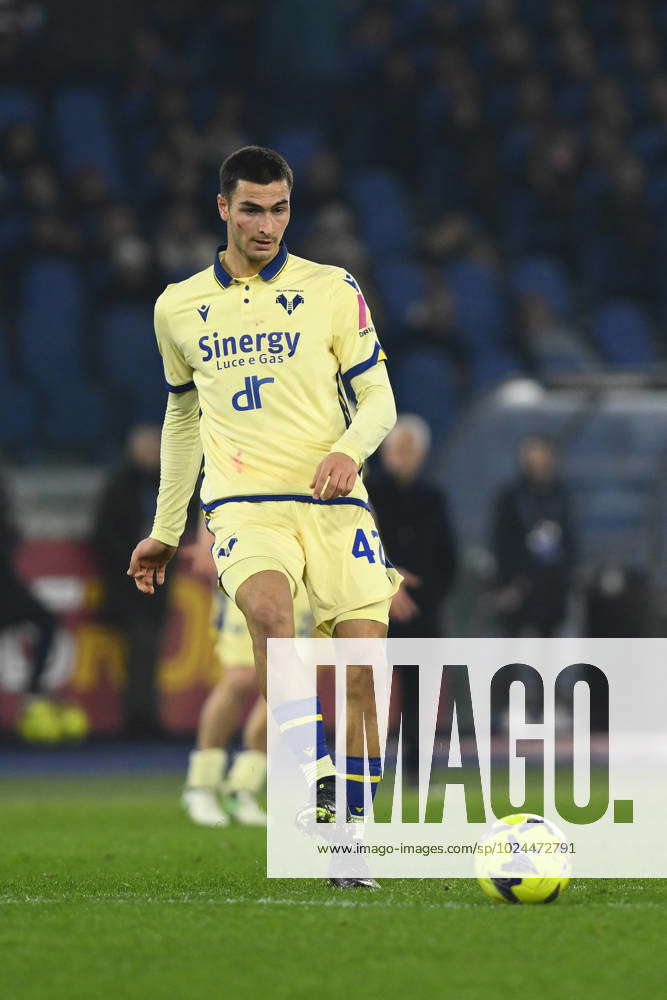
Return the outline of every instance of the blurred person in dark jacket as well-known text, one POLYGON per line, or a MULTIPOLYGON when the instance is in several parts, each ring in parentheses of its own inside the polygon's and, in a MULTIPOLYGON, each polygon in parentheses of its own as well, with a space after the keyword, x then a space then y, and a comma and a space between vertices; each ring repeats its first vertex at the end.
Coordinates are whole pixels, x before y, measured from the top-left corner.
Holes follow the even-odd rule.
POLYGON ((519 445, 519 476, 500 491, 494 507, 491 545, 497 568, 496 606, 499 624, 504 635, 549 637, 556 634, 565 617, 576 553, 576 543, 571 517, 569 493, 559 477, 558 455, 552 442, 541 436, 527 436, 519 445))
POLYGON ((160 427, 140 424, 131 430, 123 458, 111 472, 98 500, 92 539, 103 583, 102 619, 122 632, 127 642, 125 709, 125 735, 130 738, 158 736, 161 732, 157 711, 156 672, 169 601, 170 583, 166 583, 156 590, 153 601, 145 601, 125 572, 128 546, 150 529, 159 482, 160 456, 160 427))
MULTIPOLYGON (((405 414, 400 416, 380 449, 381 468, 368 477, 367 486, 387 555, 403 574, 404 581, 392 602, 388 635, 393 638, 437 637, 443 635, 442 604, 454 581, 457 568, 457 549, 446 500, 441 492, 423 477, 423 466, 430 448, 431 436, 427 423, 420 416, 405 414)), ((403 702, 405 710, 404 753, 410 778, 414 781, 418 772, 418 675, 417 671, 404 677, 403 702)))
POLYGON ((0 593, 2 597, 0 604, 0 631, 12 626, 28 624, 33 627, 35 636, 31 651, 31 665, 24 692, 29 699, 40 695, 44 673, 53 644, 58 624, 57 618, 43 605, 20 578, 14 564, 14 554, 19 538, 18 532, 13 522, 5 489, 0 482, 0 593))

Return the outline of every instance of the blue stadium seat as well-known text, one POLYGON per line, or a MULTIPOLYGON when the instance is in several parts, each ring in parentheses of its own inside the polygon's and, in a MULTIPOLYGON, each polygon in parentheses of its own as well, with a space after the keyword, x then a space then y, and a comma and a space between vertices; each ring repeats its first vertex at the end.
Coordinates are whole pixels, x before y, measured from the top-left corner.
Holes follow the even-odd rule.
POLYGON ((422 299, 425 293, 425 284, 423 271, 412 259, 404 257, 395 257, 388 260, 379 261, 374 270, 374 276, 386 310, 388 324, 392 328, 405 325, 410 306, 422 299))
POLYGON ((374 256, 389 257, 408 247, 411 233, 410 217, 403 188, 397 177, 391 171, 375 170, 355 170, 348 179, 348 194, 360 220, 360 233, 374 256))
POLYGON ((492 346, 501 344, 506 334, 506 324, 507 308, 505 297, 499 277, 486 265, 476 260, 462 257, 445 268, 445 282, 454 299, 456 310, 456 322, 466 341, 474 352, 482 353, 492 346))
POLYGON ((153 312, 149 307, 116 305, 109 309, 99 321, 100 343, 100 355, 105 379, 114 385, 121 388, 130 386, 140 391, 150 391, 156 387, 162 392, 164 388, 164 383, 161 363, 153 331, 153 312))
POLYGON ((7 452, 11 450, 13 458, 17 452, 19 457, 25 457, 27 450, 34 444, 37 418, 37 401, 31 389, 17 382, 11 369, 7 347, 8 339, 6 330, 0 326, 0 448, 7 452))
POLYGON ((24 458, 36 440, 37 405, 34 393, 27 387, 11 381, 0 375, 0 448, 13 457, 24 458))
POLYGON ((480 352, 474 357, 472 367, 471 390, 476 391, 487 390, 509 378, 523 374, 521 366, 514 357, 501 348, 493 347, 480 352))
POLYGON ((122 173, 114 134, 104 98, 95 92, 81 89, 71 89, 63 93, 57 98, 53 114, 53 119, 59 158, 66 173, 70 174, 86 167, 97 167, 105 177, 114 195, 122 191, 122 173))
POLYGON ((19 354, 24 372, 33 382, 49 387, 65 370, 72 377, 84 382, 86 377, 83 355, 84 304, 84 290, 82 277, 77 267, 65 258, 40 257, 35 259, 26 270, 20 299, 18 324, 19 354))
POLYGON ((122 306, 118 305, 108 310, 99 323, 101 348, 100 359, 104 376, 108 381, 115 407, 125 428, 136 423, 162 422, 167 399, 162 367, 153 331, 153 317, 151 308, 136 306, 122 306))
POLYGON ((107 401, 96 387, 74 379, 68 378, 55 384, 50 387, 45 406, 45 437, 49 444, 65 449, 83 449, 92 455, 103 453, 109 440, 109 418, 107 401))
POLYGON ((453 422, 457 408, 457 392, 453 370, 451 365, 438 350, 431 348, 418 348, 402 356, 399 363, 390 371, 399 412, 411 412, 422 416, 429 424, 435 437, 445 433, 453 422))
POLYGON ((37 123, 39 118, 38 101, 26 90, 15 88, 0 88, 0 133, 10 126, 18 122, 25 121, 37 123))
POLYGON ((285 129, 272 134, 269 145, 282 155, 290 165, 297 177, 301 174, 314 153, 324 145, 324 139, 322 134, 318 129, 306 126, 285 129))
POLYGON ((650 323, 644 310, 634 302, 627 300, 612 300, 599 309, 594 319, 592 331, 593 339, 604 359, 612 366, 633 369, 649 367, 657 363, 658 359, 650 323))
POLYGON ((513 267, 510 276, 510 284, 515 295, 534 295, 544 300, 557 317, 566 318, 572 315, 574 298, 572 286, 562 266, 557 262, 547 257, 536 256, 524 258, 513 267))

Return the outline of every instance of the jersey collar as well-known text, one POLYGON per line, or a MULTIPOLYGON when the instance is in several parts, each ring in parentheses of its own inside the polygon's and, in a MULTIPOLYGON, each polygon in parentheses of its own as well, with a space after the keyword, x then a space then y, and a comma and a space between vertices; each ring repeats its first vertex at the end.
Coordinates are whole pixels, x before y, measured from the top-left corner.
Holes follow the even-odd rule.
MULTIPOLYGON (((274 258, 259 272, 259 276, 265 281, 271 281, 282 271, 287 261, 289 254, 286 244, 283 239, 280 244, 278 252, 274 258)), ((222 244, 216 249, 213 266, 214 268, 214 275, 219 284, 226 288, 235 280, 225 269, 220 260, 220 253, 227 248, 226 244, 222 244)))

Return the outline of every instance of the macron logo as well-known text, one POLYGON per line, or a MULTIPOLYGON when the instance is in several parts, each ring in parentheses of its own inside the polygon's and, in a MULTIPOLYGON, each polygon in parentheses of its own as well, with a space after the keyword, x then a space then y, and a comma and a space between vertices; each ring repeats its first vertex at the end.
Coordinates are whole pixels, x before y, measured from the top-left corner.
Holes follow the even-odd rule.
POLYGON ((197 309, 198 314, 199 314, 204 322, 205 324, 210 308, 210 304, 208 305, 203 305, 197 309))

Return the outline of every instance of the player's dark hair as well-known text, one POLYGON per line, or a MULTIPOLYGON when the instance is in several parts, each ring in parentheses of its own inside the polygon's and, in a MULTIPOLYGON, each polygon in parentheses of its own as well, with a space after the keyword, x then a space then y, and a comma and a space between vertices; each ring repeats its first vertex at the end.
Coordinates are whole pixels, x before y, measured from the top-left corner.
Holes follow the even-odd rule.
POLYGON ((286 181, 291 192, 293 184, 293 172, 284 158, 274 150, 258 146, 246 146, 229 155, 224 161, 220 169, 220 192, 229 202, 239 180, 244 180, 259 184, 269 184, 274 181, 286 181))

